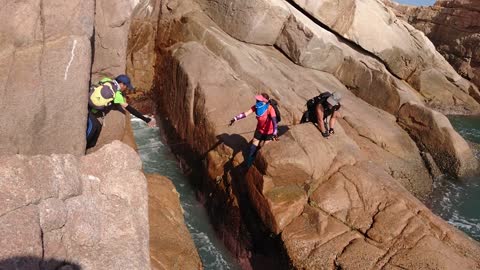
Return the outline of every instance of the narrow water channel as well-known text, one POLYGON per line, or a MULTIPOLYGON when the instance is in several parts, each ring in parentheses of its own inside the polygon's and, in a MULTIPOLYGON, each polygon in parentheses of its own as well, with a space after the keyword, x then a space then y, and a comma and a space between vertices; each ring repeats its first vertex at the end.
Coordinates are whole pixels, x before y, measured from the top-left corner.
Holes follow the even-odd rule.
POLYGON ((224 246, 222 242, 217 238, 213 228, 209 221, 208 215, 202 204, 197 201, 195 191, 189 182, 189 180, 183 173, 176 158, 171 152, 169 148, 161 134, 163 134, 162 127, 156 128, 148 128, 144 122, 136 118, 132 118, 132 126, 138 148, 138 152, 143 162, 143 166, 145 173, 156 173, 167 177, 172 181, 180 195, 181 205, 184 211, 184 217, 186 225, 189 230, 204 266, 205 270, 235 270, 240 269, 236 261, 224 246))
MULTIPOLYGON (((434 188, 430 198, 426 204, 435 213, 456 227, 462 230, 476 240, 480 242, 480 173, 475 176, 463 179, 454 179, 444 176, 434 182, 434 188)), ((480 159, 480 116, 449 116, 452 125, 471 145, 477 158, 480 159)))

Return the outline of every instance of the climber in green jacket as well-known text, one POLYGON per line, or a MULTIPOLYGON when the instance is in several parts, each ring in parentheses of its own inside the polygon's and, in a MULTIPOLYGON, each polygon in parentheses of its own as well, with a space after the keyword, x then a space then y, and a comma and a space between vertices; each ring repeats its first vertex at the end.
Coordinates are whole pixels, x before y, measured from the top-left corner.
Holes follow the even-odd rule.
POLYGON ((95 146, 101 131, 102 125, 98 119, 100 117, 104 117, 111 109, 123 110, 123 109, 128 111, 133 115, 141 119, 147 123, 149 127, 154 127, 156 123, 154 118, 146 117, 126 102, 126 100, 122 93, 128 89, 132 90, 134 89, 128 76, 123 74, 118 76, 113 80, 109 78, 103 78, 97 85, 90 88, 88 104, 89 108, 87 126, 87 149, 95 146))

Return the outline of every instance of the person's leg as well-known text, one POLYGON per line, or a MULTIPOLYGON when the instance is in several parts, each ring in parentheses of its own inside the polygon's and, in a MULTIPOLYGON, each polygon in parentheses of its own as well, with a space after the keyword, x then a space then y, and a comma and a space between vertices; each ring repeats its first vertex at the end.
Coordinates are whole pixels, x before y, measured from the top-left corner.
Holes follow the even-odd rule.
POLYGON ((319 103, 316 107, 316 111, 317 121, 318 127, 322 133, 322 134, 326 133, 327 129, 326 131, 325 126, 323 122, 324 114, 324 110, 322 105, 320 104, 319 103))
POLYGON ((257 138, 258 136, 257 131, 256 131, 252 140, 252 142, 250 146, 249 151, 246 162, 247 167, 250 167, 253 163, 258 146, 260 142, 261 141, 257 138))
POLYGON ((330 116, 329 125, 329 129, 330 127, 329 131, 330 133, 330 129, 333 129, 336 123, 337 116, 338 118, 340 114, 338 111, 334 111, 331 117, 330 116))
POLYGON ((102 126, 99 121, 93 114, 89 112, 88 115, 87 132, 86 141, 87 139, 86 149, 88 149, 95 146, 99 137, 101 132, 102 126))

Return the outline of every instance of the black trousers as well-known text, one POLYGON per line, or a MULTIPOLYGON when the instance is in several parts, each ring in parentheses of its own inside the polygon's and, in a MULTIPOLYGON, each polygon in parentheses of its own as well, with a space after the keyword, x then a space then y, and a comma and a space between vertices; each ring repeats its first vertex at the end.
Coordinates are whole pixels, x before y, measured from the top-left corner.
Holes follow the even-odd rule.
POLYGON ((87 149, 95 146, 100 135, 102 127, 102 125, 98 119, 90 112, 88 114, 86 138, 87 139, 87 143, 86 147, 87 149))

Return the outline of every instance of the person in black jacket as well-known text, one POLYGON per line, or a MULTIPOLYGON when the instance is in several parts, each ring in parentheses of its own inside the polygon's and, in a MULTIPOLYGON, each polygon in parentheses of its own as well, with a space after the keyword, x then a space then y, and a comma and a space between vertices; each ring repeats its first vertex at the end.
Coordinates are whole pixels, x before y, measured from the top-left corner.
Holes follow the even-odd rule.
POLYGON ((327 137, 334 133, 334 126, 335 126, 337 117, 339 117, 339 111, 341 107, 340 101, 341 99, 341 94, 336 92, 332 93, 328 92, 325 92, 316 97, 310 99, 307 103, 307 110, 304 114, 301 120, 301 123, 310 122, 316 123, 318 128, 321 132, 323 137, 327 137))

